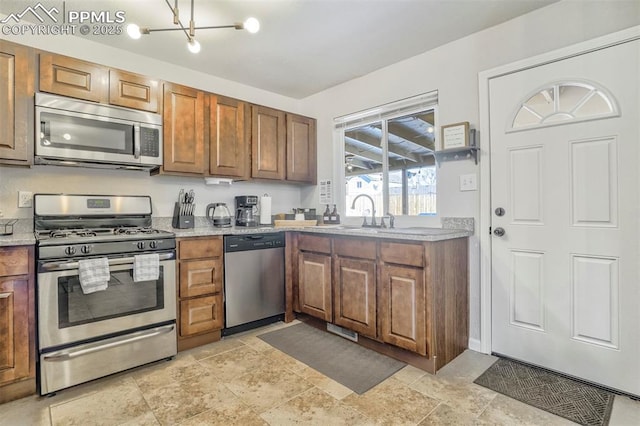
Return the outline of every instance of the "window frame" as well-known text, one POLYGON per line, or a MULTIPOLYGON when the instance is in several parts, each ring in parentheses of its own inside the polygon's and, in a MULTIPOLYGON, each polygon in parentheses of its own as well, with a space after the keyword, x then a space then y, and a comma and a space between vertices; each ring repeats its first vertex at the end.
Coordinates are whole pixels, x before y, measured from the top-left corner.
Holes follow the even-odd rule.
MULTIPOLYGON (((432 91, 371 108, 351 114, 334 118, 334 130, 333 135, 335 150, 335 163, 337 167, 337 179, 338 183, 335 193, 339 200, 334 200, 334 204, 338 205, 342 215, 347 218, 353 216, 347 216, 346 195, 345 191, 346 177, 344 164, 345 152, 345 132, 352 129, 366 125, 380 122, 382 126, 381 146, 383 159, 382 168, 383 198, 383 206, 376 206, 379 214, 383 215, 389 210, 389 165, 388 160, 389 156, 388 143, 388 121, 401 117, 433 109, 434 119, 434 147, 436 152, 439 148, 440 140, 439 135, 438 90, 432 91)), ((435 215, 437 216, 437 206, 435 215)))

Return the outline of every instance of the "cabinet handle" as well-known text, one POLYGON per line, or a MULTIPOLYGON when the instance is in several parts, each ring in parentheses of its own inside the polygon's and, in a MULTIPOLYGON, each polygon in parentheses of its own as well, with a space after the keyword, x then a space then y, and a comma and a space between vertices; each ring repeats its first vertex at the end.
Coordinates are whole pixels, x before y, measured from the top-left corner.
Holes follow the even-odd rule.
POLYGON ((7 292, 5 293, 0 293, 0 299, 2 299, 9 298, 12 294, 11 292, 7 292))

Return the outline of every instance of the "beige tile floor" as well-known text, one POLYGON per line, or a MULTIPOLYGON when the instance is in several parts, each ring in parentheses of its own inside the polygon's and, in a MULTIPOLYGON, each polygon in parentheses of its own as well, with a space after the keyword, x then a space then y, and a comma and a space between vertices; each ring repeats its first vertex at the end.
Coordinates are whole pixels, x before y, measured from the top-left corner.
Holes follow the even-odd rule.
MULTIPOLYGON (((467 351, 433 376, 409 365, 363 395, 358 395, 338 383, 266 344, 255 335, 287 325, 280 323, 181 353, 172 361, 164 361, 65 390, 52 397, 29 397, 0 406, 0 425, 278 425, 303 424, 331 426, 342 425, 564 425, 572 422, 505 397, 471 382, 495 361, 494 357, 467 351)), ((616 396, 610 425, 640 425, 640 402, 616 396)))

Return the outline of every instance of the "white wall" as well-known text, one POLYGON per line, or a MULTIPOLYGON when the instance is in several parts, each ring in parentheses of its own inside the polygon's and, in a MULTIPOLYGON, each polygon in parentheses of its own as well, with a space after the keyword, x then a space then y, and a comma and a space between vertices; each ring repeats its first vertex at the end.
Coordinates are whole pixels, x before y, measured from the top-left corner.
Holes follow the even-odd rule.
MULTIPOLYGON (((319 179, 332 179, 337 182, 342 164, 332 132, 332 122, 334 118, 433 90, 439 91, 439 125, 467 121, 474 128, 479 128, 478 72, 640 24, 640 1, 604 0, 586 1, 564 0, 510 21, 332 88, 303 100, 303 107, 318 120, 318 148, 319 179)), ((477 232, 489 232, 477 228, 479 221, 479 192, 459 192, 459 175, 471 173, 479 174, 479 168, 470 160, 444 163, 438 170, 438 218, 399 218, 396 223, 439 227, 439 216, 473 216, 476 220, 476 237, 470 238, 470 334, 472 347, 479 347, 480 333, 480 287, 479 260, 482 255, 477 238, 477 232)), ((303 204, 313 206, 318 202, 317 188, 305 188, 302 195, 303 204)), ((489 142, 479 135, 480 146, 489 142)))
MULTIPOLYGON (((203 178, 157 176, 150 177, 147 172, 140 172, 47 166, 38 166, 28 169, 0 166, 0 209, 6 218, 32 218, 32 209, 17 208, 18 190, 40 193, 51 192, 106 194, 127 194, 150 195, 153 202, 154 216, 172 216, 173 206, 180 188, 194 189, 197 197, 196 215, 205 215, 205 205, 212 202, 226 202, 233 209, 235 195, 262 195, 269 192, 273 200, 272 213, 290 212, 292 207, 302 207, 300 197, 300 186, 287 184, 262 182, 238 182, 230 186, 205 185, 203 178)), ((280 109, 305 114, 300 108, 300 101, 194 71, 175 65, 155 60, 76 37, 64 37, 64 44, 59 37, 45 37, 27 36, 13 37, 5 36, 10 41, 149 76, 280 109)))

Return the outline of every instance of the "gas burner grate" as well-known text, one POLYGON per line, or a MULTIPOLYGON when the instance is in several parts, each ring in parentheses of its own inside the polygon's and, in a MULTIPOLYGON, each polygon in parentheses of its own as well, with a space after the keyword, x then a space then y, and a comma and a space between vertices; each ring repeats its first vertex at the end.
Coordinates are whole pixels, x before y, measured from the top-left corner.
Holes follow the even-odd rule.
POLYGON ((97 234, 95 231, 87 230, 82 230, 78 231, 74 234, 80 237, 86 237, 97 236, 97 234))
POLYGON ((68 230, 53 230, 48 233, 49 238, 64 238, 69 236, 73 233, 72 232, 68 230))
POLYGON ((160 232, 156 229, 145 227, 121 227, 115 229, 114 232, 115 235, 125 235, 146 234, 152 234, 160 232))

